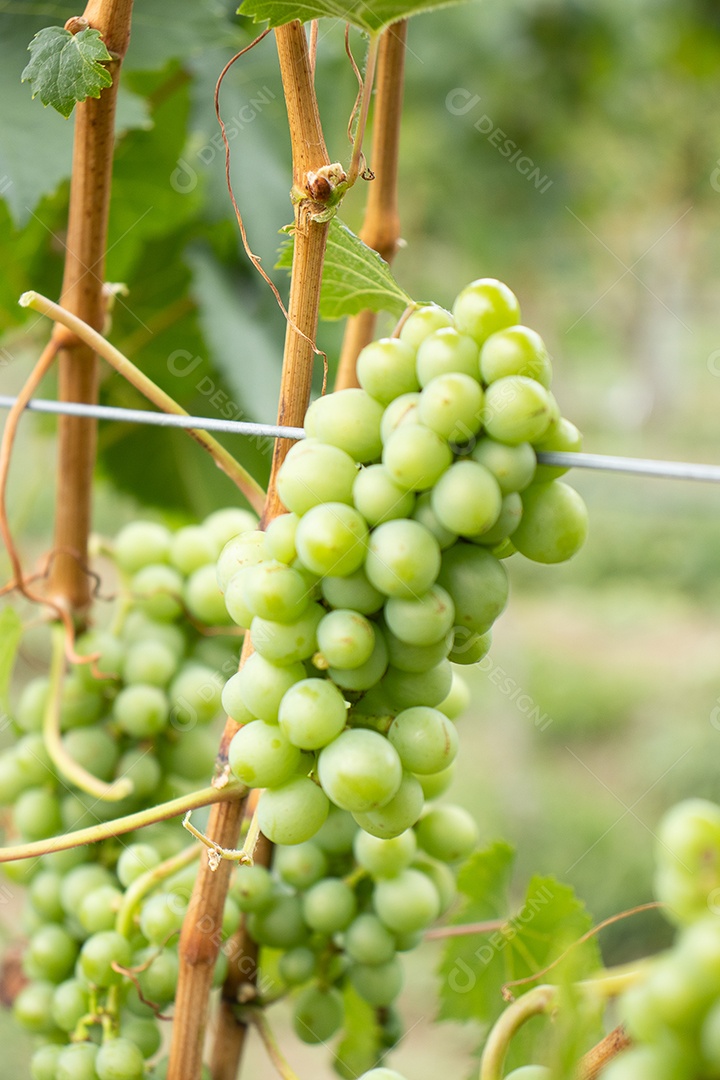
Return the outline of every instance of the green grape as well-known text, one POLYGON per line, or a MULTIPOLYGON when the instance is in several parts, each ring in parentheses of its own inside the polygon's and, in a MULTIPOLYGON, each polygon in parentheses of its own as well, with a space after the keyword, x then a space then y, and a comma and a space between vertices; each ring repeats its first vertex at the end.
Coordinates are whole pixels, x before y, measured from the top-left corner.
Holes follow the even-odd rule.
POLYGON ((305 944, 309 935, 309 931, 303 919, 301 899, 296 896, 279 896, 273 904, 258 912, 253 912, 248 916, 247 923, 249 933, 258 944, 269 947, 286 950, 305 944))
POLYGON ((300 618, 307 607, 309 600, 307 583, 299 572, 281 562, 273 560, 264 562, 247 570, 242 579, 242 586, 244 598, 249 610, 262 618, 290 624, 300 618))
POLYGON ((534 379, 547 389, 551 388, 552 366, 545 344, 537 332, 525 326, 515 325, 494 333, 484 343, 480 352, 480 372, 483 380, 487 385, 500 378, 513 375, 521 375, 534 379))
POLYGON ((283 665, 296 663, 312 656, 318 650, 317 633, 319 625, 326 613, 325 609, 317 603, 310 603, 301 617, 293 623, 283 623, 254 617, 250 626, 251 638, 256 651, 269 661, 283 665))
POLYGON ((421 814, 423 805, 423 793, 418 779, 408 773, 404 773, 398 791, 386 804, 379 808, 354 814, 355 821, 362 829, 376 837, 386 839, 396 838, 415 824, 421 814))
POLYGON ((685 1056, 667 1038, 662 1044, 655 1046, 633 1046, 614 1058, 603 1070, 603 1080, 684 1080, 688 1077, 696 1075, 692 1061, 684 1060, 685 1056))
POLYGON ((54 1022, 63 1031, 72 1032, 82 1018, 88 1013, 89 1005, 89 997, 87 989, 78 979, 72 978, 63 982, 57 987, 53 996, 52 1007, 52 1017, 54 1022))
POLYGON ((132 574, 148 565, 164 563, 169 557, 172 536, 168 529, 159 524, 146 521, 134 521, 122 528, 115 538, 113 549, 114 558, 119 567, 127 573, 132 574))
POLYGON ((415 869, 405 869, 397 876, 376 881, 373 896, 373 904, 380 919, 392 931, 403 934, 425 929, 437 918, 440 910, 440 899, 436 888, 426 875, 415 869))
POLYGON ((51 1008, 55 990, 55 985, 48 981, 34 981, 24 986, 17 995, 13 1003, 13 1015, 15 1020, 26 1030, 34 1034, 46 1034, 51 1032, 53 1028, 53 1023, 51 1015, 51 1008))
POLYGON ((137 606, 152 619, 160 621, 174 621, 182 612, 181 598, 183 587, 183 578, 174 568, 161 564, 151 564, 144 567, 136 572, 130 581, 130 590, 137 606))
POLYGON ((302 517, 296 533, 296 544, 299 558, 305 567, 318 575, 344 576, 358 570, 365 559, 368 531, 364 518, 356 509, 338 502, 328 502, 321 505, 315 506, 302 517))
POLYGON ((312 930, 330 935, 346 929, 355 917, 357 905, 353 889, 338 878, 327 878, 313 885, 305 894, 302 901, 303 907, 303 916, 306 923, 312 930))
POLYGON ((386 521, 410 516, 414 507, 415 497, 413 493, 396 484, 385 465, 373 464, 362 469, 358 472, 353 488, 353 500, 355 506, 372 527, 386 521))
POLYGON ((586 539, 588 528, 588 517, 585 503, 576 491, 561 481, 552 481, 545 483, 532 485, 522 493, 523 511, 521 521, 512 535, 512 542, 518 551, 533 561, 552 564, 568 560, 579 551, 586 539))
POLYGON ((496 480, 486 468, 471 460, 457 461, 442 476, 432 490, 431 505, 440 523, 448 530, 466 537, 474 536, 486 532, 497 522, 502 506, 502 496, 496 480))
POLYGON ((451 687, 447 696, 436 707, 453 721, 469 708, 472 699, 469 687, 460 674, 453 670, 451 687))
POLYGON ((57 1064, 62 1048, 60 1045, 52 1044, 48 1044, 36 1050, 33 1055, 30 1064, 30 1074, 31 1080, 55 1080, 57 1064))
POLYGON ((457 541, 458 535, 443 527, 432 507, 432 491, 422 493, 418 496, 412 517, 432 533, 442 550, 449 548, 457 541))
POLYGON ((296 776, 278 787, 263 791, 258 802, 257 814, 261 830, 268 839, 277 844, 298 844, 313 838, 327 817, 329 807, 327 794, 309 778, 296 776))
POLYGON ((471 454, 472 459, 486 468, 494 475, 503 495, 521 491, 528 487, 536 474, 536 461, 535 452, 530 442, 524 442, 511 446, 484 436, 476 442, 471 454))
POLYGON ((513 492, 503 497, 498 517, 492 526, 478 535, 472 535, 468 537, 471 541, 488 547, 492 549, 498 544, 514 534, 522 518, 523 508, 522 500, 519 493, 513 492))
MULTIPOLYGON (((538 453, 551 451, 572 452, 579 452, 582 448, 582 435, 575 425, 565 418, 561 417, 559 421, 543 439, 535 444, 535 449, 538 453)), ((567 467, 538 464, 535 475, 535 480, 539 482, 545 482, 559 477, 568 471, 567 467)))
POLYGON ((505 1080, 551 1080, 552 1074, 550 1069, 545 1066, 534 1064, 519 1067, 506 1075, 505 1080))
MULTIPOLYGON (((82 864, 86 864, 90 858, 90 849, 82 846, 61 851, 57 851, 44 855, 40 861, 43 868, 62 875, 68 875, 82 864)), ((37 865, 35 860, 28 860, 15 865, 31 868, 37 865)), ((7 874, 9 866, 5 866, 2 871, 7 874)), ((64 883, 62 881, 61 886, 61 896, 64 883)))
POLYGON ((366 663, 371 657, 375 644, 375 635, 373 625, 362 615, 353 609, 336 609, 324 616, 317 629, 317 641, 323 663, 315 662, 318 667, 323 666, 343 668, 356 668, 366 663))
POLYGON ((363 569, 361 568, 351 574, 343 577, 331 576, 323 578, 321 582, 321 590, 323 598, 333 608, 351 609, 361 614, 370 615, 378 611, 383 604, 386 597, 370 583, 363 569))
POLYGON ((447 442, 431 429, 418 423, 400 426, 390 434, 383 448, 382 461, 390 477, 400 489, 421 492, 432 487, 452 462, 452 452, 447 442))
POLYGON ((285 736, 293 746, 306 750, 320 749, 332 741, 346 727, 347 709, 342 693, 329 680, 310 678, 295 683, 285 694, 280 704, 278 717, 280 727, 285 736))
POLYGON ((210 531, 199 525, 191 525, 179 529, 172 537, 169 554, 169 562, 184 576, 189 576, 192 572, 209 563, 214 563, 220 553, 220 545, 210 531))
POLYGON ((397 750, 404 768, 411 772, 422 774, 430 774, 441 771, 449 766, 455 758, 459 745, 456 727, 438 709, 422 706, 417 706, 399 712, 388 730, 387 737, 397 750))
POLYGON ((479 430, 482 422, 484 393, 476 378, 462 372, 449 372, 434 377, 424 386, 418 408, 418 414, 421 422, 453 445, 462 445, 472 440, 479 430))
POLYGON ((258 530, 250 532, 245 532, 229 540, 222 549, 216 563, 216 570, 217 582, 221 592, 225 593, 231 579, 241 570, 259 563, 269 556, 265 533, 258 530))
POLYGON ((63 927, 55 924, 50 924, 42 927, 32 936, 24 957, 24 966, 34 980, 60 983, 69 976, 73 969, 78 951, 77 943, 63 927))
POLYGON ((121 756, 115 773, 117 778, 128 778, 133 784, 132 797, 138 799, 144 799, 156 792, 161 779, 161 769, 157 758, 144 747, 132 747, 121 756))
POLYGON ((416 309, 405 321, 400 332, 400 339, 416 350, 425 338, 441 328, 453 326, 453 318, 450 312, 434 304, 430 304, 416 309))
POLYGON ((423 526, 412 520, 389 521, 377 527, 371 534, 365 564, 365 570, 371 583, 387 595, 411 599, 423 595, 435 583, 441 564, 440 548, 434 536, 423 526))
POLYGON ((126 652, 122 670, 124 684, 144 683, 164 688, 169 682, 177 669, 177 656, 174 650, 161 641, 146 640, 131 645, 126 652))
POLYGON ((125 649, 123 642, 112 633, 95 630, 82 635, 78 638, 75 648, 77 653, 82 656, 100 653, 100 657, 91 664, 80 665, 76 668, 76 672, 89 688, 95 690, 97 686, 97 679, 93 672, 93 668, 105 676, 110 676, 113 680, 119 677, 124 659, 125 649))
POLYGON ((113 703, 113 717, 123 732, 137 739, 152 738, 167 727, 170 711, 170 705, 167 695, 159 687, 142 684, 133 684, 122 689, 113 703))
POLYGON ((358 462, 370 462, 378 458, 381 452, 380 424, 383 412, 382 405, 364 390, 356 388, 349 388, 333 395, 326 395, 319 398, 310 405, 305 417, 305 427, 308 434, 318 438, 324 443, 329 443, 342 449, 358 462))
POLYGON ((110 885, 105 885, 87 894, 82 901, 78 914, 79 921, 88 934, 93 934, 103 930, 109 930, 114 927, 117 914, 124 894, 118 889, 110 885))
POLYGON ((445 638, 428 645, 414 645, 408 644, 395 637, 389 630, 385 629, 384 634, 387 643, 389 663, 392 667, 408 672, 422 673, 435 666, 447 656, 452 646, 453 633, 446 634, 445 638))
POLYGON ((720 876, 720 807, 709 800, 694 798, 680 801, 664 815, 659 824, 656 857, 660 868, 667 866, 677 871, 682 870, 694 876, 701 870, 710 870, 714 878, 720 876))
POLYGON ((61 706, 60 717, 62 730, 91 725, 97 721, 103 708, 103 701, 97 685, 89 687, 79 673, 75 672, 64 679, 61 694, 61 706))
POLYGON ((168 692, 172 718, 172 726, 181 730, 196 724, 208 724, 216 717, 221 707, 222 679, 212 667, 191 660, 182 667, 170 685, 168 692))
POLYGON ((359 691, 366 690, 376 685, 383 676, 387 668, 388 662, 388 652, 385 637, 377 626, 373 625, 372 630, 374 638, 373 649, 368 660, 356 667, 346 668, 330 667, 327 672, 336 684, 346 690, 359 691))
POLYGON ((131 960, 131 949, 127 939, 115 931, 103 931, 89 937, 82 946, 79 959, 80 970, 86 979, 93 985, 104 988, 119 984, 122 980, 121 974, 113 969, 113 963, 125 968, 129 967, 131 960))
POLYGON ((278 962, 278 972, 285 983, 291 986, 302 985, 315 975, 317 964, 317 958, 315 953, 307 947, 299 946, 282 954, 278 962))
POLYGON ((455 622, 457 626, 464 627, 483 635, 502 612, 506 604, 508 595, 508 581, 506 569, 491 553, 475 545, 459 543, 443 553, 441 566, 438 576, 438 583, 444 587, 451 597, 455 606, 455 622))
POLYGON ((457 889, 455 875, 448 865, 421 856, 413 862, 413 868, 419 870, 427 876, 436 887, 440 900, 440 915, 445 914, 457 897, 457 889))
POLYGON ((313 1044, 325 1042, 333 1036, 341 1026, 344 1018, 344 1009, 342 997, 335 988, 322 989, 318 987, 307 987, 297 998, 293 1019, 293 1026, 296 1034, 304 1043, 313 1044))
POLYGON ((162 642, 174 651, 179 661, 186 649, 186 641, 184 633, 179 626, 166 622, 161 622, 151 619, 141 610, 134 608, 127 615, 123 623, 122 631, 123 647, 140 642, 152 640, 162 642))
POLYGON ((33 908, 42 919, 47 922, 62 922, 64 918, 64 912, 61 901, 62 878, 60 874, 49 870, 42 870, 33 877, 29 885, 29 898, 33 908))
POLYGON ((471 337, 459 332, 453 327, 443 327, 429 335, 421 342, 417 352, 417 373, 420 386, 424 388, 434 379, 449 374, 463 374, 479 383, 479 352, 477 344, 471 337))
POLYGON ((272 663, 259 654, 254 652, 247 660, 239 672, 237 685, 244 703, 253 715, 261 718, 268 722, 277 722, 280 703, 285 693, 297 682, 305 677, 305 670, 301 663, 295 663, 284 666, 272 663))
POLYGON ((362 913, 356 917, 346 930, 343 941, 343 947, 347 955, 356 963, 366 965, 382 965, 392 960, 396 951, 394 936, 380 920, 377 916, 371 913, 362 913))
POLYGON ((47 677, 36 677, 28 682, 21 693, 15 713, 14 718, 16 725, 22 730, 28 732, 38 732, 42 730, 44 714, 48 699, 49 689, 49 681, 47 677))
MULTIPOLYGON (((22 737, 16 744, 12 753, 12 758, 15 768, 23 774, 24 787, 39 786, 53 780, 53 767, 44 742, 42 735, 33 733, 22 737)), ((65 735, 65 743, 70 735, 75 734, 81 737, 88 734, 88 729, 78 729, 65 735)))
POLYGON ((420 399, 420 393, 416 391, 403 394, 396 398, 385 408, 381 424, 381 436, 383 444, 387 442, 392 432, 404 424, 419 424, 418 408, 420 399))
POLYGON ((402 988, 404 980, 403 968, 399 960, 396 956, 387 962, 375 965, 355 964, 349 969, 349 980, 355 990, 361 998, 376 1008, 389 1006, 398 996, 402 988))
POLYGON ((116 872, 122 886, 127 889, 139 876, 158 865, 160 861, 160 857, 155 847, 146 843, 135 843, 124 849, 121 854, 117 863, 116 872))
POLYGON ((716 1001, 707 1014, 703 1021, 700 1036, 700 1044, 704 1061, 708 1064, 714 1073, 720 1070, 720 1002, 716 1001))
POLYGON ((167 742, 160 750, 160 760, 165 771, 186 780, 199 781, 212 774, 216 758, 217 738, 212 732, 204 728, 196 728, 184 732, 173 742, 167 742))
POLYGON ((108 781, 114 776, 119 757, 119 749, 117 741, 104 727, 72 729, 63 736, 62 741, 65 749, 69 756, 88 771, 103 780, 108 781))
POLYGON ((493 278, 482 278, 474 281, 464 288, 457 297, 453 305, 453 314, 457 328, 461 333, 470 335, 481 346, 491 334, 510 326, 517 325, 520 321, 520 308, 517 299, 507 285, 493 278))
POLYGON ((257 530, 258 522, 257 516, 249 510, 233 507, 226 507, 213 512, 202 523, 205 530, 213 536, 217 544, 221 547, 237 535, 257 530))
POLYGON ((313 839, 313 843, 328 855, 340 855, 348 853, 352 850, 354 838, 357 832, 357 826, 350 814, 331 804, 327 819, 319 831, 313 839))
POLYGON ((352 504, 352 489, 357 469, 356 463, 350 455, 340 448, 309 437, 291 447, 278 473, 277 482, 278 495, 287 509, 301 516, 317 505, 327 503, 352 504))
POLYGON ((402 768, 397 752, 387 739, 375 732, 363 729, 346 730, 321 751, 318 760, 318 776, 325 792, 334 804, 353 813, 362 813, 384 805, 397 793, 402 777, 402 768))
POLYGON ((207 625, 228 625, 230 620, 223 596, 217 583, 216 567, 212 563, 197 568, 189 577, 185 583, 183 590, 183 600, 190 615, 197 620, 207 625))
POLYGON ((257 720, 240 728, 231 741, 228 753, 229 766, 235 776, 250 787, 275 787, 282 784, 295 774, 300 758, 299 750, 288 739, 286 734, 278 725, 257 720))
POLYGON ((258 911, 267 906, 272 897, 273 887, 272 877, 266 868, 259 865, 247 866, 242 865, 238 867, 230 889, 230 894, 242 912, 258 911))
POLYGON ((153 948, 139 954, 141 962, 136 966, 141 966, 145 969, 138 973, 138 979, 143 996, 148 1000, 163 1007, 174 999, 177 986, 179 971, 179 958, 176 950, 171 948, 163 948, 159 950, 153 948))
POLYGON ((358 864, 374 877, 390 877, 395 876, 409 865, 415 857, 417 846, 415 835, 412 829, 408 829, 393 839, 381 839, 361 830, 356 834, 353 846, 354 855, 358 864))
POLYGON ((138 1048, 145 1059, 154 1056, 160 1048, 162 1041, 161 1031, 155 1020, 129 1016, 123 1016, 121 1023, 121 1035, 138 1048))
POLYGON ((391 632, 397 639, 410 645, 424 646, 433 644, 445 638, 454 623, 454 605, 450 596, 440 585, 433 585, 427 592, 417 597, 405 598, 393 597, 387 600, 384 609, 385 620, 391 632))
POLYGON ((448 661, 444 660, 432 668, 422 673, 407 672, 390 667, 383 678, 381 686, 396 712, 411 707, 424 704, 433 707, 445 698, 450 688, 452 680, 452 670, 448 661))
POLYGON ((423 816, 415 828, 415 832, 418 844, 426 853, 442 862, 452 863, 467 857, 477 845, 479 837, 477 824, 470 814, 460 806, 440 805, 432 808, 423 816))
POLYGON ((95 1069, 95 1064, 98 1053, 98 1046, 91 1042, 77 1042, 64 1047, 58 1057, 55 1076, 55 1080, 97 1080, 98 1075, 95 1069))
POLYGON ((242 917, 242 913, 238 905, 232 897, 228 896, 225 901, 223 911, 222 930, 223 938, 226 939, 232 936, 239 927, 242 917))
POLYGON ((82 865, 68 871, 61 885, 61 902, 66 915, 71 916, 76 914, 84 897, 90 892, 105 885, 114 885, 114 878, 110 871, 104 867, 96 864, 82 865))
POLYGON ((249 629, 255 614, 247 604, 243 587, 246 576, 250 573, 252 568, 244 567, 235 573, 229 580, 224 589, 224 602, 227 611, 232 621, 243 629, 249 629))
POLYGON ((456 627, 453 645, 448 657, 452 663, 463 665, 471 665, 477 663, 487 655, 492 643, 492 631, 486 631, 483 635, 464 627, 456 627))
POLYGON ((54 794, 43 788, 36 787, 26 790, 19 796, 14 808, 14 821, 17 828, 23 838, 28 841, 41 840, 60 832, 62 828, 62 823, 59 800, 54 794))
POLYGON ((371 343, 362 349, 357 359, 357 376, 360 386, 372 397, 385 406, 402 394, 418 390, 415 362, 415 349, 398 338, 382 338, 371 343))
POLYGON ((549 392, 533 379, 518 375, 501 378, 490 384, 485 393, 483 424, 488 435, 497 440, 513 445, 541 440, 548 432, 553 414, 549 392))
POLYGON ((326 876, 328 864, 327 858, 321 848, 313 842, 306 842, 290 848, 281 847, 276 850, 273 862, 273 869, 286 884, 304 891, 326 876))
POLYGON ((106 1040, 100 1048, 96 1057, 95 1066, 98 1080, 143 1080, 145 1073, 145 1068, 143 1055, 139 1048, 127 1038, 117 1037, 106 1040))
POLYGON ((289 565, 296 559, 297 555, 295 544, 295 535, 299 518, 297 514, 289 512, 278 516, 269 523, 266 530, 266 545, 269 553, 273 558, 289 565))
POLYGON ((249 722, 256 718, 245 705, 241 695, 242 681, 239 670, 226 681, 221 694, 221 703, 224 711, 240 725, 249 722))
POLYGON ((155 893, 145 900, 141 910, 139 923, 141 932, 152 945, 164 946, 176 934, 181 930, 188 903, 182 898, 169 893, 155 893))

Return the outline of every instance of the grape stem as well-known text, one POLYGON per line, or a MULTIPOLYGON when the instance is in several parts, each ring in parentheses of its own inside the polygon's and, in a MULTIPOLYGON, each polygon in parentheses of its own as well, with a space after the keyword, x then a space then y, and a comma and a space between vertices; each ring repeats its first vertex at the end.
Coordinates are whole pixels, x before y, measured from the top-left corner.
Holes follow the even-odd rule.
POLYGON ((299 1080, 298 1076, 290 1066, 282 1052, 262 1010, 254 1007, 244 1007, 243 1011, 256 1029, 270 1059, 282 1080, 299 1080))
POLYGON ((362 85, 360 104, 351 160, 347 176, 348 187, 352 186, 356 181, 360 171, 360 165, 362 158, 362 147, 375 78, 375 73, 380 35, 376 33, 370 35, 364 77, 362 85))
POLYGON ((221 788, 211 785, 195 792, 114 820, 47 839, 0 848, 0 863, 23 860, 106 840, 179 815, 191 810, 217 803, 239 802, 245 797, 246 789, 240 784, 230 783, 221 788))
MULTIPOLYGON (((104 337, 82 320, 41 294, 30 290, 21 296, 19 302, 20 306, 33 309, 61 324, 89 346, 150 401, 163 411, 177 415, 187 416, 188 412, 138 368, 104 337)), ((262 488, 243 466, 208 432, 197 429, 187 429, 189 434, 206 450, 210 453, 218 467, 234 482, 256 512, 261 513, 266 495, 262 488)))
POLYGON ((133 782, 128 778, 122 778, 107 784, 89 772, 69 755, 61 737, 60 730, 61 697, 65 668, 65 640, 66 632, 64 626, 55 623, 52 630, 51 663, 50 667, 48 699, 43 718, 43 742, 51 760, 61 775, 81 790, 103 801, 118 801, 130 795, 133 789, 133 782))
POLYGON ((192 811, 190 809, 185 816, 182 823, 184 828, 203 844, 208 850, 208 862, 211 870, 215 870, 222 859, 245 865, 253 865, 254 861, 253 857, 259 834, 259 825, 257 817, 257 813, 253 814, 243 847, 239 849, 224 848, 210 838, 191 824, 190 819, 192 811))
POLYGON ((584 1054, 578 1063, 577 1072, 578 1080, 595 1080, 612 1058, 629 1047, 632 1043, 623 1025, 619 1025, 611 1031, 597 1044, 584 1054))
POLYGON ((552 1012, 557 1006, 559 995, 559 987, 550 985, 541 985, 529 991, 507 1008, 493 1027, 485 1045, 480 1065, 479 1080, 502 1080, 504 1062, 510 1042, 515 1035, 526 1022, 536 1016, 552 1012))
POLYGON ((130 940, 133 934, 135 913, 142 900, 159 884, 175 873, 189 865, 199 857, 201 849, 196 845, 190 845, 147 871, 134 880, 125 893, 116 917, 116 931, 130 940))

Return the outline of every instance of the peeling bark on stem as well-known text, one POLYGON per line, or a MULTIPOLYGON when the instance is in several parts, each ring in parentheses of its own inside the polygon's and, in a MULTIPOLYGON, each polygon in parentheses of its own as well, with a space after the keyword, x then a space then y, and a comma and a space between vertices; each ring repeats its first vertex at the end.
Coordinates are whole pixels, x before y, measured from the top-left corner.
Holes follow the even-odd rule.
MULTIPOLYGON (((132 0, 90 0, 83 15, 89 26, 99 30, 114 60, 107 65, 114 82, 96 99, 90 98, 76 106, 76 113, 69 214, 61 304, 100 331, 105 317, 103 291, 114 141, 115 113, 120 67, 129 42, 132 0)), ((91 581, 83 569, 87 563, 87 543, 91 524, 92 480, 96 448, 96 421, 74 417, 60 417, 58 435, 57 489, 54 546, 57 552, 49 585, 50 595, 81 616, 91 601, 91 581)), ((59 399, 95 404, 98 394, 98 360, 92 350, 79 341, 71 341, 59 353, 59 399)))

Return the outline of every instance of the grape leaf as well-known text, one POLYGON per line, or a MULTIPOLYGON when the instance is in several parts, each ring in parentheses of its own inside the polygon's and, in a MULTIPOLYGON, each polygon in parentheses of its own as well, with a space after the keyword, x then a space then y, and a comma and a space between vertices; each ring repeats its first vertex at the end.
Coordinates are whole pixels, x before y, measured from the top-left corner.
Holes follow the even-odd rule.
POLYGON ((37 33, 28 47, 31 57, 21 76, 21 80, 32 84, 32 98, 39 96, 44 106, 50 105, 66 118, 70 116, 75 104, 89 97, 98 98, 102 89, 112 85, 112 77, 102 63, 112 59, 103 42, 99 31, 88 28, 74 35, 60 27, 46 27, 37 33))
POLYGON ((19 616, 13 608, 7 606, 0 614, 0 704, 4 709, 8 709, 8 694, 11 677, 18 646, 22 635, 22 624, 19 616))
POLYGON ((296 19, 304 22, 327 16, 347 22, 369 33, 376 33, 397 21, 424 12, 460 2, 460 0, 373 0, 372 5, 363 0, 349 0, 349 4, 338 0, 245 0, 238 10, 239 14, 253 18, 255 22, 269 21, 270 27, 278 27, 296 19))
MULTIPOLYGON (((363 310, 388 311, 399 316, 412 301, 393 278, 388 265, 375 250, 369 247, 346 226, 336 218, 331 220, 324 265, 320 301, 320 314, 323 319, 334 320, 357 314, 363 310)), ((282 247, 276 268, 292 267, 292 239, 282 247)))
MULTIPOLYGON (((489 933, 465 935, 448 939, 441 963, 441 1018, 492 1024, 505 1008, 501 990, 505 983, 539 973, 560 956, 591 927, 591 918, 573 890, 552 877, 535 876, 530 880, 522 907, 512 914, 507 896, 514 857, 513 849, 501 841, 471 857, 459 873, 458 886, 468 899, 452 921, 457 924, 503 919, 501 927, 489 933)), ((568 977, 569 967, 573 979, 585 976, 600 966, 598 947, 593 938, 572 950, 564 961, 543 977, 544 981, 556 982, 568 977)), ((513 995, 519 996, 534 984, 530 982, 512 988, 513 995)))

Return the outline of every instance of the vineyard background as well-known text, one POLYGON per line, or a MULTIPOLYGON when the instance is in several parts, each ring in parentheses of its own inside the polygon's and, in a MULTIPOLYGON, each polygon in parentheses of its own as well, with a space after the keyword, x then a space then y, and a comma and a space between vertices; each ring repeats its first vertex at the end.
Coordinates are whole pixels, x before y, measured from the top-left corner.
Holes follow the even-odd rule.
MULTIPOLYGON (((522 301, 524 319, 542 333, 554 357, 558 398, 585 432, 588 451, 718 462, 717 414, 720 397, 720 334, 715 297, 720 266, 720 143, 711 110, 720 90, 720 16, 711 2, 488 0, 414 20, 410 31, 402 150, 401 213, 407 249, 398 255, 394 273, 412 296, 448 303, 462 283, 486 273, 507 281, 522 301)), ((720 743, 719 492, 714 486, 574 472, 572 481, 590 505, 590 541, 574 563, 551 568, 509 563, 513 591, 484 671, 470 671, 475 704, 463 724, 464 751, 453 795, 479 818, 484 841, 502 835, 518 844, 518 879, 551 872, 575 887, 597 919, 650 898, 652 831, 661 810, 688 793, 717 796, 715 761, 720 743)), ((126 64, 111 225, 108 279, 127 282, 131 293, 115 306, 113 339, 191 412, 268 420, 274 417, 284 325, 272 297, 242 255, 224 181, 224 164, 211 100, 222 65, 251 35, 226 3, 154 0, 138 9, 126 64)), ((54 297, 59 287, 72 124, 43 109, 19 81, 28 41, 40 26, 76 13, 71 3, 8 3, 0 3, 0 86, 7 105, 0 118, 0 220, 0 370, 4 393, 16 392, 47 333, 46 325, 19 312, 16 298, 30 286, 54 297)), ((109 533, 141 512, 187 521, 235 498, 231 486, 182 434, 103 425, 95 529, 109 533)), ((223 89, 222 109, 231 129, 233 182, 256 249, 271 267, 288 209, 288 151, 276 58, 268 41, 239 63, 223 89)), ((33 417, 24 421, 11 483, 12 522, 29 558, 46 547, 52 502, 53 419, 33 417)), ((465 1076, 475 1036, 451 1024, 431 1029, 421 1022, 435 1010, 430 946, 412 959, 403 1006, 410 1034, 393 1061, 411 1076, 434 1058, 465 1076)), ((339 156, 355 90, 338 23, 319 44, 318 91, 328 134, 339 156)), ((639 955, 667 940, 659 917, 649 913, 604 932, 607 963, 639 955)), ((330 1076, 329 1067, 293 1041, 291 1053, 301 1075, 330 1076)), ((106 375, 103 402, 136 406, 138 398, 119 378, 106 375)), ((27 639, 17 674, 20 682, 46 661, 27 639)), ((261 479, 270 468, 267 447, 246 443, 247 459, 261 479)), ((342 327, 324 323, 319 341, 333 363, 342 327)), ((362 206, 356 197, 343 210, 349 225, 359 228, 362 206)), ((0 907, 0 936, 13 920, 13 901, 0 907)), ((28 1050, 13 1032, 18 1074, 28 1050)))

